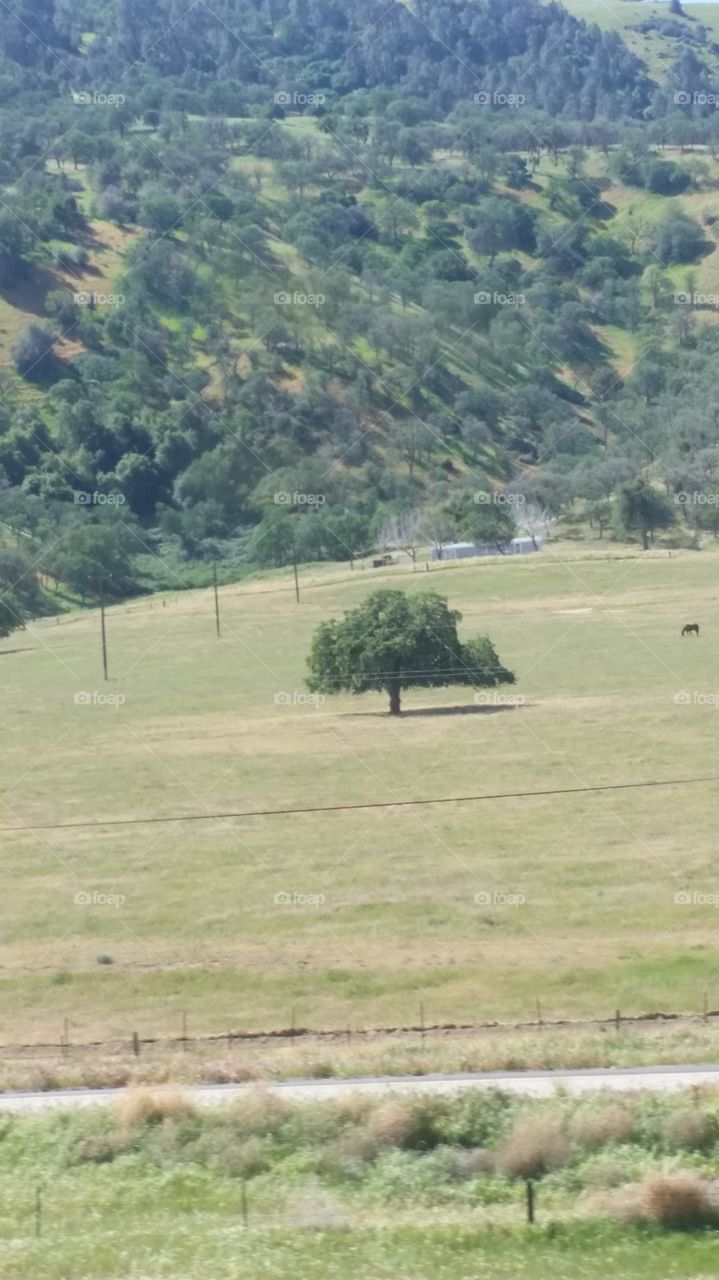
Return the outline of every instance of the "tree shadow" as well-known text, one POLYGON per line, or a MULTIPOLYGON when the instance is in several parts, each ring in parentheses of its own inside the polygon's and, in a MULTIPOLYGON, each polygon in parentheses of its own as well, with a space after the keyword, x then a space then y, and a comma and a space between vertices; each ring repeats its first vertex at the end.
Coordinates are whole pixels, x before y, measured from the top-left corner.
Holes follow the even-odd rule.
MULTIPOLYGON (((484 704, 480 705, 470 704, 420 708, 412 708, 402 711, 396 719, 403 719, 419 717, 434 717, 472 715, 489 715, 500 714, 518 711, 523 704, 500 705, 484 704)), ((349 717, 365 716, 385 719, 390 718, 388 711, 375 711, 371 712, 350 712, 344 714, 349 717)))

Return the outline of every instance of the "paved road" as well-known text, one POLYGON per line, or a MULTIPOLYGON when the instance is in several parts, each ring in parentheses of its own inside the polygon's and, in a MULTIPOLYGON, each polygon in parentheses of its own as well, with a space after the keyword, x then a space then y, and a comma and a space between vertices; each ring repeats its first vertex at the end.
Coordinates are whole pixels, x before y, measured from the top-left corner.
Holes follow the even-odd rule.
MULTIPOLYGON (((450 1093, 469 1088, 500 1088, 506 1091, 540 1097, 551 1096, 558 1088, 574 1094, 600 1090, 624 1091, 637 1090, 668 1092, 709 1084, 719 1087, 719 1064, 536 1072, 502 1072, 454 1075, 431 1075, 420 1077, 364 1077, 341 1080, 291 1080, 271 1083, 266 1086, 272 1093, 291 1100, 310 1101, 339 1098, 354 1093, 376 1094, 389 1091, 415 1094, 450 1093)), ((37 1111, 53 1108, 106 1104, 123 1093, 123 1089, 80 1089, 37 1093, 0 1093, 0 1111, 37 1111)), ((200 1106, 227 1104, 258 1086, 251 1084, 185 1086, 184 1091, 200 1106)), ((162 1087, 156 1085, 152 1090, 159 1093, 162 1087)))

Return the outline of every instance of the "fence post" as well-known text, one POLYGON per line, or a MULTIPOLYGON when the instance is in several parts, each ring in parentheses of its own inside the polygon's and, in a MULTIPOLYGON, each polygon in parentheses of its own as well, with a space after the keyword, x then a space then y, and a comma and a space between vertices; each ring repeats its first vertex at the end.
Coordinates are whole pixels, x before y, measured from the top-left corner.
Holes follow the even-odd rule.
POLYGON ((140 1046, 139 1037, 137 1031, 133 1031, 132 1036, 132 1050, 135 1057, 140 1057, 140 1046))
POLYGON ((615 1027, 617 1034, 620 1030, 621 1020, 621 1013, 618 1008, 615 1013, 615 1027))
POLYGON ((526 1202, 527 1220, 529 1224, 534 1224, 535 1220, 535 1205, 534 1186, 532 1180, 527 1180, 526 1185, 526 1202))

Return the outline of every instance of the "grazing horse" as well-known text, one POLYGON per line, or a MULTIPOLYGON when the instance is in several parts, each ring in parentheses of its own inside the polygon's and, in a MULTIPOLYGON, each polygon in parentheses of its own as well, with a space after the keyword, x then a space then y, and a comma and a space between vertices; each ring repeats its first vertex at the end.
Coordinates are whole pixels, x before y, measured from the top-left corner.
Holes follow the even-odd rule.
POLYGON ((693 624, 686 624, 683 628, 681 634, 682 637, 692 635, 692 634, 699 638, 699 625, 695 623, 693 624))

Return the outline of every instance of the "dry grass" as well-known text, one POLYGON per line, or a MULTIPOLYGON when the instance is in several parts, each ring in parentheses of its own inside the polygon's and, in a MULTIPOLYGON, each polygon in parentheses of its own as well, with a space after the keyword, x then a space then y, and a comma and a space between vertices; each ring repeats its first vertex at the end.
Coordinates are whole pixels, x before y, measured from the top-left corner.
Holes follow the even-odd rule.
MULTIPOLYGON (((698 1021, 628 1027, 621 1034, 560 1028, 541 1032, 502 1030, 479 1032, 427 1033, 423 1039, 416 1035, 393 1036, 373 1035, 351 1041, 271 1040, 239 1044, 230 1051, 212 1043, 191 1046, 189 1053, 158 1045, 144 1048, 139 1059, 127 1052, 109 1053, 101 1050, 73 1048, 69 1056, 40 1055, 0 1062, 0 1091, 28 1090, 35 1091, 84 1087, 115 1088, 200 1083, 247 1083, 290 1078, 326 1078, 329 1065, 334 1077, 423 1075, 446 1072, 477 1072, 626 1066, 683 1062, 714 1062, 716 1057, 716 1024, 698 1021)), ((363 1103, 353 1101, 347 1105, 362 1107, 363 1103)))
MULTIPOLYGON (((565 547, 527 563, 449 567, 426 573, 307 570, 299 609, 289 574, 222 590, 223 643, 216 643, 210 592, 194 592, 109 610, 116 689, 127 698, 121 710, 75 706, 75 692, 97 687, 97 617, 92 614, 33 624, 16 654, 13 636, 1 645, 7 678, 5 716, 18 730, 0 749, 0 765, 13 781, 5 822, 15 825, 203 812, 207 795, 214 810, 263 809, 510 791, 586 782, 608 783, 705 774, 709 706, 675 704, 676 691, 715 689, 712 644, 681 644, 679 625, 695 615, 710 636, 719 624, 715 550, 677 557, 594 556, 565 547), (382 697, 332 699, 320 708, 275 703, 278 691, 303 690, 306 652, 317 624, 386 584, 440 589, 464 614, 463 635, 488 632, 517 674, 527 705, 509 714, 444 714, 472 703, 466 690, 415 692, 406 701, 413 715, 389 725, 382 697)), ((692 884, 701 894, 714 883, 715 844, 710 807, 672 788, 616 792, 608 804, 582 795, 469 805, 185 824, 172 827, 64 828, 41 840, 25 829, 6 833, 7 915, 0 944, 2 1022, 17 1040, 57 1043, 66 1015, 77 1042, 179 1036, 185 1010, 192 1035, 286 1028, 291 1024, 357 1031, 365 1027, 417 1025, 421 999, 429 1022, 532 1018, 539 994, 547 1018, 698 1007, 698 993, 710 989, 716 962, 715 911, 700 902, 677 907, 678 871, 691 851, 692 884), (75 896, 122 893, 121 907, 75 903, 75 896), (322 907, 277 904, 294 895, 325 895, 322 907), (497 893, 497 904, 478 906, 479 891, 497 893), (521 906, 504 905, 504 894, 524 896, 521 906), (96 965, 102 952, 114 955, 114 966, 96 965)), ((466 1065, 525 1065, 528 1052, 487 1041, 467 1042, 466 1065)), ((308 1050, 306 1067, 318 1076, 364 1055, 338 1040, 308 1050)), ((572 1066, 602 1061, 596 1035, 593 1044, 562 1042, 572 1066)), ((236 1054, 214 1047, 215 1070, 235 1074, 251 1054, 236 1054)), ((262 1077, 284 1051, 263 1048, 262 1077)), ((541 1045, 534 1044, 531 1065, 542 1065, 541 1045)))

